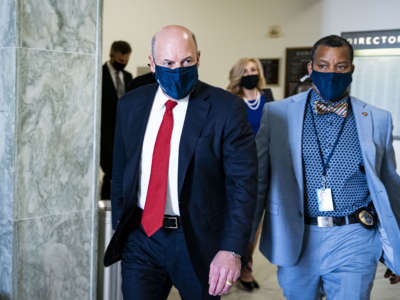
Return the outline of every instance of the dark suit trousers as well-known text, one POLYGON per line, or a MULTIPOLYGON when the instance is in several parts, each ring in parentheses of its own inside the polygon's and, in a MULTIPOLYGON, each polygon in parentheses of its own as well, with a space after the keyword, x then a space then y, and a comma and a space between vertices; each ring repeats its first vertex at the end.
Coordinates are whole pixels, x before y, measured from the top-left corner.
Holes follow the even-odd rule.
POLYGON ((184 236, 183 229, 171 230, 161 229, 151 237, 147 237, 142 228, 132 231, 128 239, 122 255, 122 288, 124 300, 163 300, 167 298, 173 284, 177 288, 183 300, 195 300, 218 299, 220 297, 211 297, 208 293, 208 284, 202 286, 193 269, 189 256, 184 236))

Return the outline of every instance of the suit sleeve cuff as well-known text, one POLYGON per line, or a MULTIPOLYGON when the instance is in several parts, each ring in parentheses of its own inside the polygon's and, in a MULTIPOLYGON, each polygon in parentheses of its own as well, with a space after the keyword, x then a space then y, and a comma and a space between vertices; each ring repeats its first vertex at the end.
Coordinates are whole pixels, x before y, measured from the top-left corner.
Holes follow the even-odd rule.
POLYGON ((249 241, 245 240, 247 241, 238 242, 238 239, 228 238, 223 240, 221 246, 221 250, 223 250, 233 252, 243 257, 247 256, 247 252, 248 246, 249 241))

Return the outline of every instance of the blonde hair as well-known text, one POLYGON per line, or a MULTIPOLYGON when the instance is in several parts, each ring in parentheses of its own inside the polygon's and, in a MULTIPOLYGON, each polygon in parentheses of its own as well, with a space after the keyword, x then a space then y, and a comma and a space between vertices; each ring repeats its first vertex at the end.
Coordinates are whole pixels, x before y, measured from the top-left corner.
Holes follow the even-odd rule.
POLYGON ((256 88, 260 91, 265 88, 266 88, 266 84, 263 69, 260 62, 257 58, 241 58, 234 64, 229 73, 229 79, 230 83, 227 87, 227 90, 236 95, 242 98, 243 94, 243 90, 240 85, 241 79, 244 74, 246 65, 250 62, 256 63, 257 70, 259 75, 259 80, 257 84, 256 88))

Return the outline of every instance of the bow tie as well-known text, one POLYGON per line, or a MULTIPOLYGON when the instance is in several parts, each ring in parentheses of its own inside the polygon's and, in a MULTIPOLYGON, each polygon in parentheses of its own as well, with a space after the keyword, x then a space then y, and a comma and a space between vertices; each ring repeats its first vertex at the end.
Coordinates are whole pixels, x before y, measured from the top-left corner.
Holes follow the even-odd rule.
POLYGON ((347 116, 348 112, 348 102, 343 102, 335 104, 326 104, 322 102, 317 100, 318 101, 314 101, 314 108, 318 115, 319 114, 323 114, 334 113, 344 118, 347 116))

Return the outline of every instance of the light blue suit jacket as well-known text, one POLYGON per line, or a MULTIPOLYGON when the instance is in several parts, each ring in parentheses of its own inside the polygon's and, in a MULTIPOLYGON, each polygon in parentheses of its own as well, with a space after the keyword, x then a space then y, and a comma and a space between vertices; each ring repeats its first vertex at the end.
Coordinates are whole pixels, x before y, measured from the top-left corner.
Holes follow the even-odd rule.
MULTIPOLYGON (((304 222, 304 185, 302 155, 302 139, 304 115, 308 91, 280 101, 268 103, 264 107, 260 128, 256 138, 259 166, 258 206, 256 212, 256 220, 260 219, 265 208, 265 213, 260 244, 260 251, 274 264, 285 266, 295 265, 298 260, 301 252, 305 227, 304 222)), ((396 171, 394 152, 392 144, 392 122, 390 113, 372 106, 352 97, 351 103, 355 118, 361 148, 364 161, 369 191, 379 217, 381 239, 384 243, 385 257, 387 264, 395 273, 400 274, 400 178, 396 171)), ((253 225, 253 233, 257 229, 253 225)))

